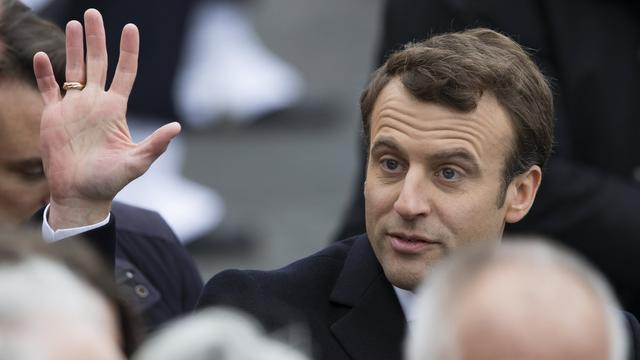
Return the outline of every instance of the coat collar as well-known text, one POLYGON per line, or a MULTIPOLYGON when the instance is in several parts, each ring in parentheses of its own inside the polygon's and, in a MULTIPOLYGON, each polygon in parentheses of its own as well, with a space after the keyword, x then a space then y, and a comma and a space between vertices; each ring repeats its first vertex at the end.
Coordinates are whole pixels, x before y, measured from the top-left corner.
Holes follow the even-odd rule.
POLYGON ((330 301, 351 308, 345 314, 331 325, 331 331, 351 357, 356 360, 377 358, 388 359, 401 359, 401 349, 406 326, 406 321, 400 305, 392 286, 385 277, 381 267, 371 247, 367 235, 362 235, 356 238, 330 296, 330 301))

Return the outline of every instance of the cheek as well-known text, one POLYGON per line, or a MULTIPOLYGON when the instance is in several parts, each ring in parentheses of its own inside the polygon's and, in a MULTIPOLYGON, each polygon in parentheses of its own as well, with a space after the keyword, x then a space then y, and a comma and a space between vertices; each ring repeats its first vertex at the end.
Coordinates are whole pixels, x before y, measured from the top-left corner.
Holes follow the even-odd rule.
POLYGON ((30 216, 42 206, 42 202, 48 197, 48 189, 44 180, 31 183, 26 183, 21 181, 6 179, 0 179, 0 217, 6 221, 15 222, 22 222, 28 220, 30 216))
POLYGON ((370 182, 365 182, 364 189, 365 213, 365 217, 367 232, 372 233, 373 228, 372 227, 374 221, 378 216, 378 204, 379 200, 377 199, 375 194, 370 187, 370 182))
POLYGON ((378 183, 375 179, 370 179, 365 182, 364 188, 365 208, 367 217, 379 217, 393 209, 393 205, 397 198, 397 191, 393 185, 387 185, 378 183))
POLYGON ((440 206, 437 211, 440 218, 447 228, 449 228, 462 243, 470 242, 476 240, 493 239, 500 234, 503 225, 504 217, 503 210, 497 208, 493 192, 480 192, 475 196, 468 194, 463 195, 455 201, 451 199, 439 202, 439 204, 445 204, 448 206, 440 206))

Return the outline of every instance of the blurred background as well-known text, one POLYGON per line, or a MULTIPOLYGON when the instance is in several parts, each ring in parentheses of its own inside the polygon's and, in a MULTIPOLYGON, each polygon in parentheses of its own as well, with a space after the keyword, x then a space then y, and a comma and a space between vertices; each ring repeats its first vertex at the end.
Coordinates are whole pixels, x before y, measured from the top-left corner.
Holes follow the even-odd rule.
POLYGON ((323 0, 260 0, 252 4, 252 15, 256 29, 265 45, 300 71, 306 86, 301 110, 277 113, 248 126, 219 126, 195 133, 182 134, 187 140, 185 175, 216 189, 225 201, 229 225, 235 229, 245 230, 252 238, 247 251, 210 246, 196 242, 189 246, 205 279, 228 267, 267 269, 277 268, 322 248, 331 241, 345 213, 359 168, 357 135, 360 127, 358 99, 375 61, 376 46, 382 14, 382 0, 323 0))

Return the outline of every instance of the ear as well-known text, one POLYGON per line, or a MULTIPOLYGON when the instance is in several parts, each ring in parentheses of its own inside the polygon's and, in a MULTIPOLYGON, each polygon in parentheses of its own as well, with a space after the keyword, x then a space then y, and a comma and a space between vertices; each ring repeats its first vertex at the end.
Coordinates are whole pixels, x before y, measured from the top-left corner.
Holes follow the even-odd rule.
POLYGON ((520 221, 529 211, 535 199, 535 197, 541 182, 542 172, 540 166, 534 165, 526 172, 515 177, 508 186, 505 202, 506 209, 505 220, 508 223, 514 223, 520 221))

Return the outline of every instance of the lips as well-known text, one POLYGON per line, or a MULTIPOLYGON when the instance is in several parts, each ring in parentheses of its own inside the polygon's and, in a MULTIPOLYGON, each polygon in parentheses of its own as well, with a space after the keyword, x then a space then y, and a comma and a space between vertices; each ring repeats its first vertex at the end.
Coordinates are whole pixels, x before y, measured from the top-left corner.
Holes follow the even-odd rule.
POLYGON ((393 249, 399 253, 412 254, 417 254, 434 247, 438 247, 441 246, 441 242, 427 238, 421 235, 398 232, 389 232, 387 236, 393 249))

